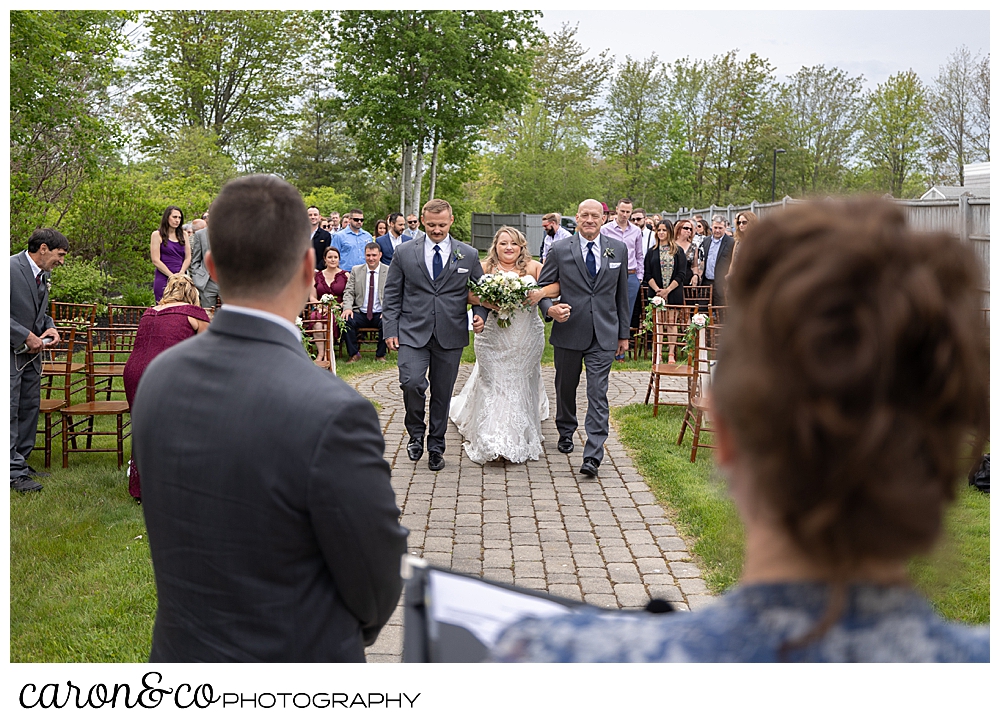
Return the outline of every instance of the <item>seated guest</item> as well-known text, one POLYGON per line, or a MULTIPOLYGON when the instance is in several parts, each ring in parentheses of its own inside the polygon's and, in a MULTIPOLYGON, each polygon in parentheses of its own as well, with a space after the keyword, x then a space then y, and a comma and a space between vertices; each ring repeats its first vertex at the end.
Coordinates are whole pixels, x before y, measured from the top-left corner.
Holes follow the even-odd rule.
POLYGON ((400 561, 406 547, 406 530, 401 527, 378 418, 373 405, 340 379, 315 365, 306 354, 295 321, 314 285, 315 261, 309 220, 299 191, 274 175, 253 175, 228 181, 213 203, 210 224, 212 243, 206 262, 227 302, 215 315, 207 332, 160 354, 145 371, 132 406, 133 454, 142 477, 144 513, 158 597, 150 662, 365 662, 364 652, 395 610, 401 590, 400 561))
MULTIPOLYGON (((320 301, 325 294, 333 295, 339 302, 343 302, 344 293, 350 274, 339 267, 340 251, 336 248, 331 246, 326 249, 324 255, 324 269, 315 272, 313 291, 310 295, 309 301, 314 303, 320 301)), ((320 362, 326 359, 325 341, 316 338, 317 358, 320 362)), ((335 343, 339 338, 339 329, 335 323, 332 328, 333 340, 335 343)), ((319 311, 310 312, 310 318, 314 320, 322 318, 319 311)))
POLYGON ((357 337, 359 328, 378 328, 377 361, 384 361, 387 352, 382 330, 382 306, 388 266, 380 262, 381 252, 378 243, 370 242, 365 247, 365 263, 354 267, 344 294, 344 306, 343 317, 347 322, 345 337, 348 353, 348 364, 361 360, 357 337))
POLYGON ((943 620, 908 582, 907 563, 911 556, 929 551, 940 534, 945 506, 955 498, 955 485, 979 456, 989 427, 988 340, 980 309, 983 272, 971 247, 942 232, 917 232, 907 227, 903 210, 887 201, 867 199, 802 205, 765 217, 749 229, 740 262, 730 278, 730 305, 710 395, 717 459, 746 530, 745 566, 740 584, 706 609, 669 615, 630 615, 587 612, 514 624, 499 640, 493 655, 505 661, 989 661, 989 631, 943 620))
POLYGON ((382 252, 382 260, 384 264, 390 265, 395 249, 402 243, 412 238, 404 233, 405 227, 405 223, 402 214, 398 213, 391 213, 388 219, 388 232, 384 235, 379 236, 375 240, 382 252))
MULTIPOLYGON (((162 352, 180 342, 206 330, 209 324, 207 312, 199 305, 199 291, 190 279, 180 274, 169 277, 159 304, 145 311, 138 327, 132 352, 124 366, 123 379, 127 402, 131 408, 140 379, 150 362, 162 352)), ((137 502, 141 502, 141 493, 139 473, 134 464, 129 464, 129 493, 137 502)))

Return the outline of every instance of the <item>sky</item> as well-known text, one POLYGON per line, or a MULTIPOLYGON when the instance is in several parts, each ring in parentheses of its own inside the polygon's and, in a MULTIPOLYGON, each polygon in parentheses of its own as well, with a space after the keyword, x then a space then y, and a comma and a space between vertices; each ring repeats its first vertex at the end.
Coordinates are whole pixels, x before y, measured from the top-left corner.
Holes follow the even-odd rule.
POLYGON ((646 58, 653 52, 666 63, 687 56, 704 59, 736 49, 741 60, 754 53, 770 60, 779 81, 805 66, 821 65, 840 68, 853 76, 864 75, 866 88, 873 88, 894 73, 912 69, 929 84, 952 52, 964 43, 973 55, 989 53, 990 12, 983 10, 835 10, 825 11, 771 10, 680 10, 663 8, 619 9, 609 3, 604 10, 543 10, 540 26, 547 32, 557 31, 564 22, 579 25, 577 39, 595 55, 606 47, 620 62, 629 54, 633 59, 646 58), (684 27, 691 32, 679 33, 684 27))

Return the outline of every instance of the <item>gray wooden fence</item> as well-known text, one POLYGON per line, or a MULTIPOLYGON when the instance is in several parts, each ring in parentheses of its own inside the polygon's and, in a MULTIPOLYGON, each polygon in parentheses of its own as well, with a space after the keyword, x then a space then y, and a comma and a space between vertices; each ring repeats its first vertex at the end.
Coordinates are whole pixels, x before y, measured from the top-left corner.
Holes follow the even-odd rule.
POLYGON ((472 213, 472 246, 479 250, 488 250, 491 244, 496 231, 503 226, 510 226, 519 230, 525 235, 528 245, 529 252, 534 256, 539 256, 544 233, 542 226, 542 219, 545 214, 514 214, 472 213))

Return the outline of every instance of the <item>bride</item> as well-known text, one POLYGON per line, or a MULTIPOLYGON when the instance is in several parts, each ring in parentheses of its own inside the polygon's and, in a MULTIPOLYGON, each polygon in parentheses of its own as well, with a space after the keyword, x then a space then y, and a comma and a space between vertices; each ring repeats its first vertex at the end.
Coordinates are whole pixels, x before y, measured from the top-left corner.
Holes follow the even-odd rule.
MULTIPOLYGON (((559 295, 559 283, 529 291, 525 307, 514 314, 509 327, 499 328, 495 314, 489 314, 483 331, 475 336, 474 345, 477 360, 472 372, 460 394, 451 400, 450 416, 465 439, 464 448, 469 458, 479 464, 502 457, 516 464, 538 459, 542 449, 541 421, 549 416, 549 404, 542 384, 540 362, 544 345, 543 323, 535 306, 543 298, 553 298, 559 295)), ((529 275, 537 280, 542 265, 530 256, 524 235, 516 229, 504 225, 497 231, 486 259, 482 263, 483 271, 488 274, 500 271, 529 275)), ((474 293, 470 292, 468 301, 474 305, 484 305, 474 293)))

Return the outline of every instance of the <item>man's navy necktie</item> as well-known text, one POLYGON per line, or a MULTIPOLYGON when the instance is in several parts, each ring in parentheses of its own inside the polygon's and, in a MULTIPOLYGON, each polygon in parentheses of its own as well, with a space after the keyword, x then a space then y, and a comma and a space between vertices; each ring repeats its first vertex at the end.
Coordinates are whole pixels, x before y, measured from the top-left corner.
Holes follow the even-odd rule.
POLYGON ((436 244, 434 247, 434 255, 432 264, 433 272, 433 279, 436 280, 441 272, 443 267, 440 251, 440 246, 436 244))
POLYGON ((586 262, 587 268, 592 278, 595 278, 597 274, 596 259, 594 252, 594 247, 595 243, 592 241, 587 243, 587 251, 586 262))

